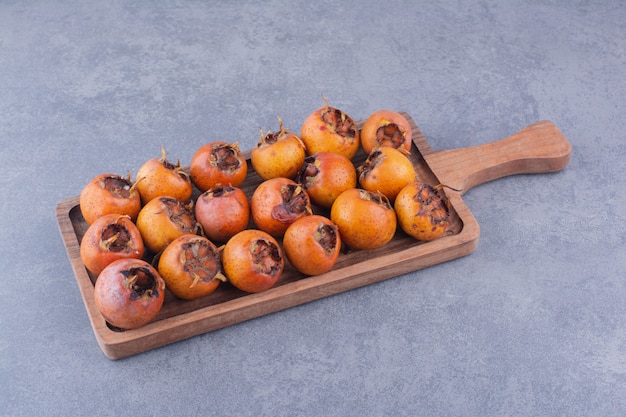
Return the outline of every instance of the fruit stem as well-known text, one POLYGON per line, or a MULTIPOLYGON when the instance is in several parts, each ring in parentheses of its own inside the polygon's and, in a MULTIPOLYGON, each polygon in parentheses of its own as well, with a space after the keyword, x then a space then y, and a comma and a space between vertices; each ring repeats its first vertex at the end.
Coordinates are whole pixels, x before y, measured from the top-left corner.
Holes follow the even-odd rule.
POLYGON ((114 223, 119 225, 121 220, 125 218, 130 220, 132 218, 128 215, 120 215, 115 221, 114 223))
POLYGON ((131 182, 131 186, 129 190, 129 192, 132 196, 132 193, 136 191, 137 185, 140 182, 146 178, 145 176, 140 178, 136 179, 135 183, 131 181, 131 176, 130 172, 128 172, 128 178, 129 182, 131 182))
POLYGON ((324 96, 322 93, 322 98, 325 104, 326 109, 328 112, 329 106, 328 100, 324 97, 324 96))
POLYGON ((279 122, 279 134, 283 134, 285 131, 283 124, 283 122, 279 115, 277 118, 279 122))
POLYGON ((411 153, 410 151, 405 148, 403 147, 405 146, 399 146, 400 147, 394 149, 397 149, 401 153, 406 156, 410 155, 411 153))

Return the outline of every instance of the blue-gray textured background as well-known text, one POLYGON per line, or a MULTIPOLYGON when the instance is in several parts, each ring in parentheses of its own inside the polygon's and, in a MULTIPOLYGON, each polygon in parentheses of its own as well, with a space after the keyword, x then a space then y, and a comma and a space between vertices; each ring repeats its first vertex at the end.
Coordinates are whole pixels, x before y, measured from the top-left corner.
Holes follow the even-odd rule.
POLYGON ((375 416, 626 416, 626 188, 624 184, 626 157, 626 5, 622 0, 430 1, 46 1, 0 1, 0 192, 0 416, 64 415, 375 416), (234 326, 119 361, 107 360, 96 345, 57 227, 54 211, 58 201, 77 195, 88 180, 101 172, 133 173, 163 145, 171 157, 187 163, 199 145, 211 140, 237 141, 247 150, 257 142, 259 128, 277 130, 277 114, 296 132, 307 115, 322 105, 322 96, 358 120, 383 107, 410 113, 434 149, 458 148, 498 140, 540 119, 552 119, 574 146, 569 167, 557 174, 508 177, 470 190, 463 198, 481 226, 480 245, 470 256, 234 326))

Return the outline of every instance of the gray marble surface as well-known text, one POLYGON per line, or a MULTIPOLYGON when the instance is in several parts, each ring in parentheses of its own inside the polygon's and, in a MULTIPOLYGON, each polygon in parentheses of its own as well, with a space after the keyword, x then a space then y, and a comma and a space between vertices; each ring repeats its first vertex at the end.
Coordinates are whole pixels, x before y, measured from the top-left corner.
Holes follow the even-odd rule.
POLYGON ((361 2, 303 1, 84 1, 0 1, 0 160, 5 172, 0 178, 1 235, 0 246, 0 416, 216 415, 236 416, 626 416, 626 168, 626 4, 622 1, 365 1, 361 2), (259 128, 275 129, 277 114, 295 131, 310 112, 322 106, 322 96, 358 120, 383 107, 410 113, 434 149, 460 148, 501 139, 538 120, 551 119, 574 146, 569 167, 558 173, 507 177, 470 190, 463 198, 481 226, 479 247, 469 256, 207 334, 118 361, 108 360, 97 346, 57 226, 54 208, 59 201, 77 195, 88 180, 101 172, 133 172, 164 145, 171 156, 187 162, 200 145, 211 140, 237 141, 247 150, 257 142, 259 128))

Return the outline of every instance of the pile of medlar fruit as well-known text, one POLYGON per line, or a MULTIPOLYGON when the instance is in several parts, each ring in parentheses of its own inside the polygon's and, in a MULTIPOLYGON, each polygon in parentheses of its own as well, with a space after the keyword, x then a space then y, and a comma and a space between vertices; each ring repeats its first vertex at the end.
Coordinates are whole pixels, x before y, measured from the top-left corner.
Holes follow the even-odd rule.
POLYGON ((302 124, 299 136, 285 128, 280 117, 278 132, 260 132, 260 138, 247 160, 236 143, 217 141, 204 144, 197 149, 188 166, 170 162, 163 148, 160 157, 148 160, 139 168, 134 179, 110 173, 98 175, 83 188, 80 195, 80 210, 89 226, 80 244, 80 254, 85 267, 97 277, 94 294, 97 307, 109 324, 121 329, 137 328, 153 320, 162 307, 166 289, 180 299, 190 300, 208 296, 226 282, 242 291, 250 293, 264 291, 275 285, 288 263, 303 275, 312 276, 325 273, 332 269, 343 251, 378 249, 393 239, 398 226, 408 235, 423 241, 437 239, 447 230, 450 216, 448 201, 440 186, 431 186, 420 181, 409 157, 412 139, 411 126, 402 114, 387 110, 373 112, 360 127, 345 112, 333 107, 324 99, 325 105, 309 115, 302 124), (241 188, 252 170, 259 176, 261 182, 246 194, 241 188), (357 164, 354 158, 360 148, 367 157, 357 164))

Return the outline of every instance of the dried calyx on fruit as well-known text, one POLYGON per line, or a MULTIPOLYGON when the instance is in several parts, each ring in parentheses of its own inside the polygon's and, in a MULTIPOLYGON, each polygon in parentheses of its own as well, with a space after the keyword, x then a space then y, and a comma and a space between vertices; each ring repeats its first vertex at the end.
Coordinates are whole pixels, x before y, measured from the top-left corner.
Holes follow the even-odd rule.
POLYGON ((138 182, 132 183, 130 173, 126 179, 116 174, 105 173, 99 175, 94 178, 83 188, 79 197, 79 203, 82 215, 87 223, 91 224, 98 218, 107 214, 118 214, 129 215, 134 221, 141 207, 141 201, 140 196, 136 188, 138 182))
POLYGON ((284 223, 290 223, 297 217, 301 217, 302 213, 311 214, 312 212, 308 195, 299 184, 286 184, 281 187, 280 192, 282 200, 282 203, 273 207, 271 214, 274 219, 284 223))
POLYGON ((186 202, 191 197, 193 189, 190 177, 187 171, 187 167, 181 166, 179 159, 175 165, 167 160, 167 154, 164 148, 161 146, 161 157, 148 160, 139 169, 136 176, 138 180, 137 189, 144 205, 151 200, 157 197, 164 196, 171 196, 181 201, 186 202))
POLYGON ((360 131, 355 121, 343 111, 329 105, 327 100, 324 97, 325 106, 315 111, 308 116, 303 123, 301 130, 301 138, 305 145, 307 150, 307 154, 311 155, 318 152, 335 152, 343 155, 350 159, 355 155, 360 145, 360 131))
POLYGON ((421 241, 431 241, 443 235, 449 227, 451 219, 449 200, 443 191, 443 188, 450 188, 442 184, 435 186, 420 182, 415 182, 403 188, 398 195, 394 204, 394 208, 398 217, 398 222, 402 230, 409 235, 421 241))
POLYGON ((378 144, 378 146, 387 146, 397 148, 401 146, 404 142, 404 137, 402 132, 398 126, 394 123, 388 123, 390 124, 383 125, 378 128, 376 132, 376 141, 378 144))
POLYGON ((302 186, 294 181, 287 178, 279 177, 264 181, 258 185, 254 191, 250 201, 251 216, 254 224, 260 229, 275 237, 282 236, 289 225, 299 218, 312 214, 312 209, 309 196, 302 186))
POLYGON ((165 196, 153 199, 141 209, 136 223, 141 233, 145 246, 154 253, 160 253, 171 242, 175 239, 184 234, 196 234, 200 231, 200 227, 194 215, 193 208, 193 200, 186 204, 172 197, 165 196))
POLYGON ((250 156, 251 162, 254 169, 261 178, 265 180, 278 177, 293 178, 300 168, 304 161, 305 153, 305 146, 299 136, 285 128, 283 125, 282 119, 278 116, 279 126, 279 131, 265 133, 260 128, 260 139, 255 148, 252 149, 250 156))
POLYGON ((405 117, 400 113, 388 110, 380 110, 371 114, 364 123, 361 130, 361 146, 367 155, 374 149, 378 147, 391 147, 397 149, 405 149, 408 153, 411 149, 412 133, 411 126, 405 117))
POLYGON ((387 197, 380 193, 354 188, 345 191, 337 197, 331 208, 330 219, 338 226, 341 239, 350 249, 374 249, 384 245, 392 239, 395 233, 397 224, 396 215, 387 197))
POLYGON ((319 152, 315 154, 307 156, 303 165, 299 172, 295 177, 295 181, 301 184, 307 192, 313 203, 322 208, 330 208, 336 197, 344 191, 357 186, 357 176, 356 169, 351 161, 345 156, 332 152, 319 152))
POLYGON ((247 173, 247 163, 240 150, 236 142, 232 144, 220 141, 214 141, 206 144, 199 148, 192 158, 189 169, 192 182, 203 192, 220 184, 231 185, 237 187, 241 185, 245 180, 247 173))
POLYGON ((210 163, 222 171, 231 172, 235 171, 240 165, 240 161, 238 157, 238 144, 219 144, 214 146, 209 159, 210 163))
POLYGON ((91 224, 85 233, 80 243, 80 256, 86 268, 91 272, 97 276, 107 265, 118 259, 125 258, 132 258, 139 259, 143 257, 144 253, 144 245, 139 231, 128 215, 108 214, 99 218, 91 224))
POLYGON ((123 282, 125 287, 127 287, 130 291, 129 300, 135 300, 141 298, 159 297, 159 289, 153 274, 151 274, 150 270, 144 267, 139 267, 121 271, 121 272, 125 278, 123 282))
POLYGON ((341 247, 341 240, 337 226, 327 217, 320 215, 311 215, 297 220, 286 230, 283 240, 283 247, 288 260, 300 272, 307 275, 317 275, 329 271, 334 265, 338 258, 341 247))
POLYGON ((250 247, 250 252, 253 258, 253 263, 256 269, 259 273, 266 274, 271 276, 275 275, 280 271, 282 271, 282 259, 277 246, 268 240, 258 239, 253 241, 250 247))
POLYGON ((146 324, 156 317, 163 304, 165 296, 165 282, 154 267, 142 260, 132 259, 120 259, 109 264, 99 275, 94 288, 94 299, 96 306, 108 323, 115 327, 123 329, 132 329, 140 327, 146 324))
POLYGON ((397 149, 389 147, 378 147, 371 151, 366 160, 357 169, 359 183, 362 188, 371 191, 379 192, 385 195, 389 200, 394 201, 399 191, 408 184, 416 181, 416 174, 414 166, 407 157, 408 152, 403 148, 397 149))
POLYGON ((158 271, 166 282, 167 286, 174 295, 182 299, 195 299, 209 295, 217 289, 220 283, 226 281, 226 277, 221 272, 220 252, 211 241, 204 237, 191 234, 187 234, 178 238, 168 245, 159 258, 158 265, 158 271))
POLYGON ((327 125, 331 127, 331 131, 333 131, 345 138, 354 140, 358 134, 358 127, 352 118, 342 111, 336 108, 330 106, 326 100, 326 108, 321 113, 321 119, 327 125))
POLYGON ((255 229, 247 229, 233 236, 224 246, 222 253, 222 263, 225 274, 232 285, 245 292, 259 292, 267 290, 276 284, 284 269, 284 261, 283 254, 278 241, 266 232, 255 229))

